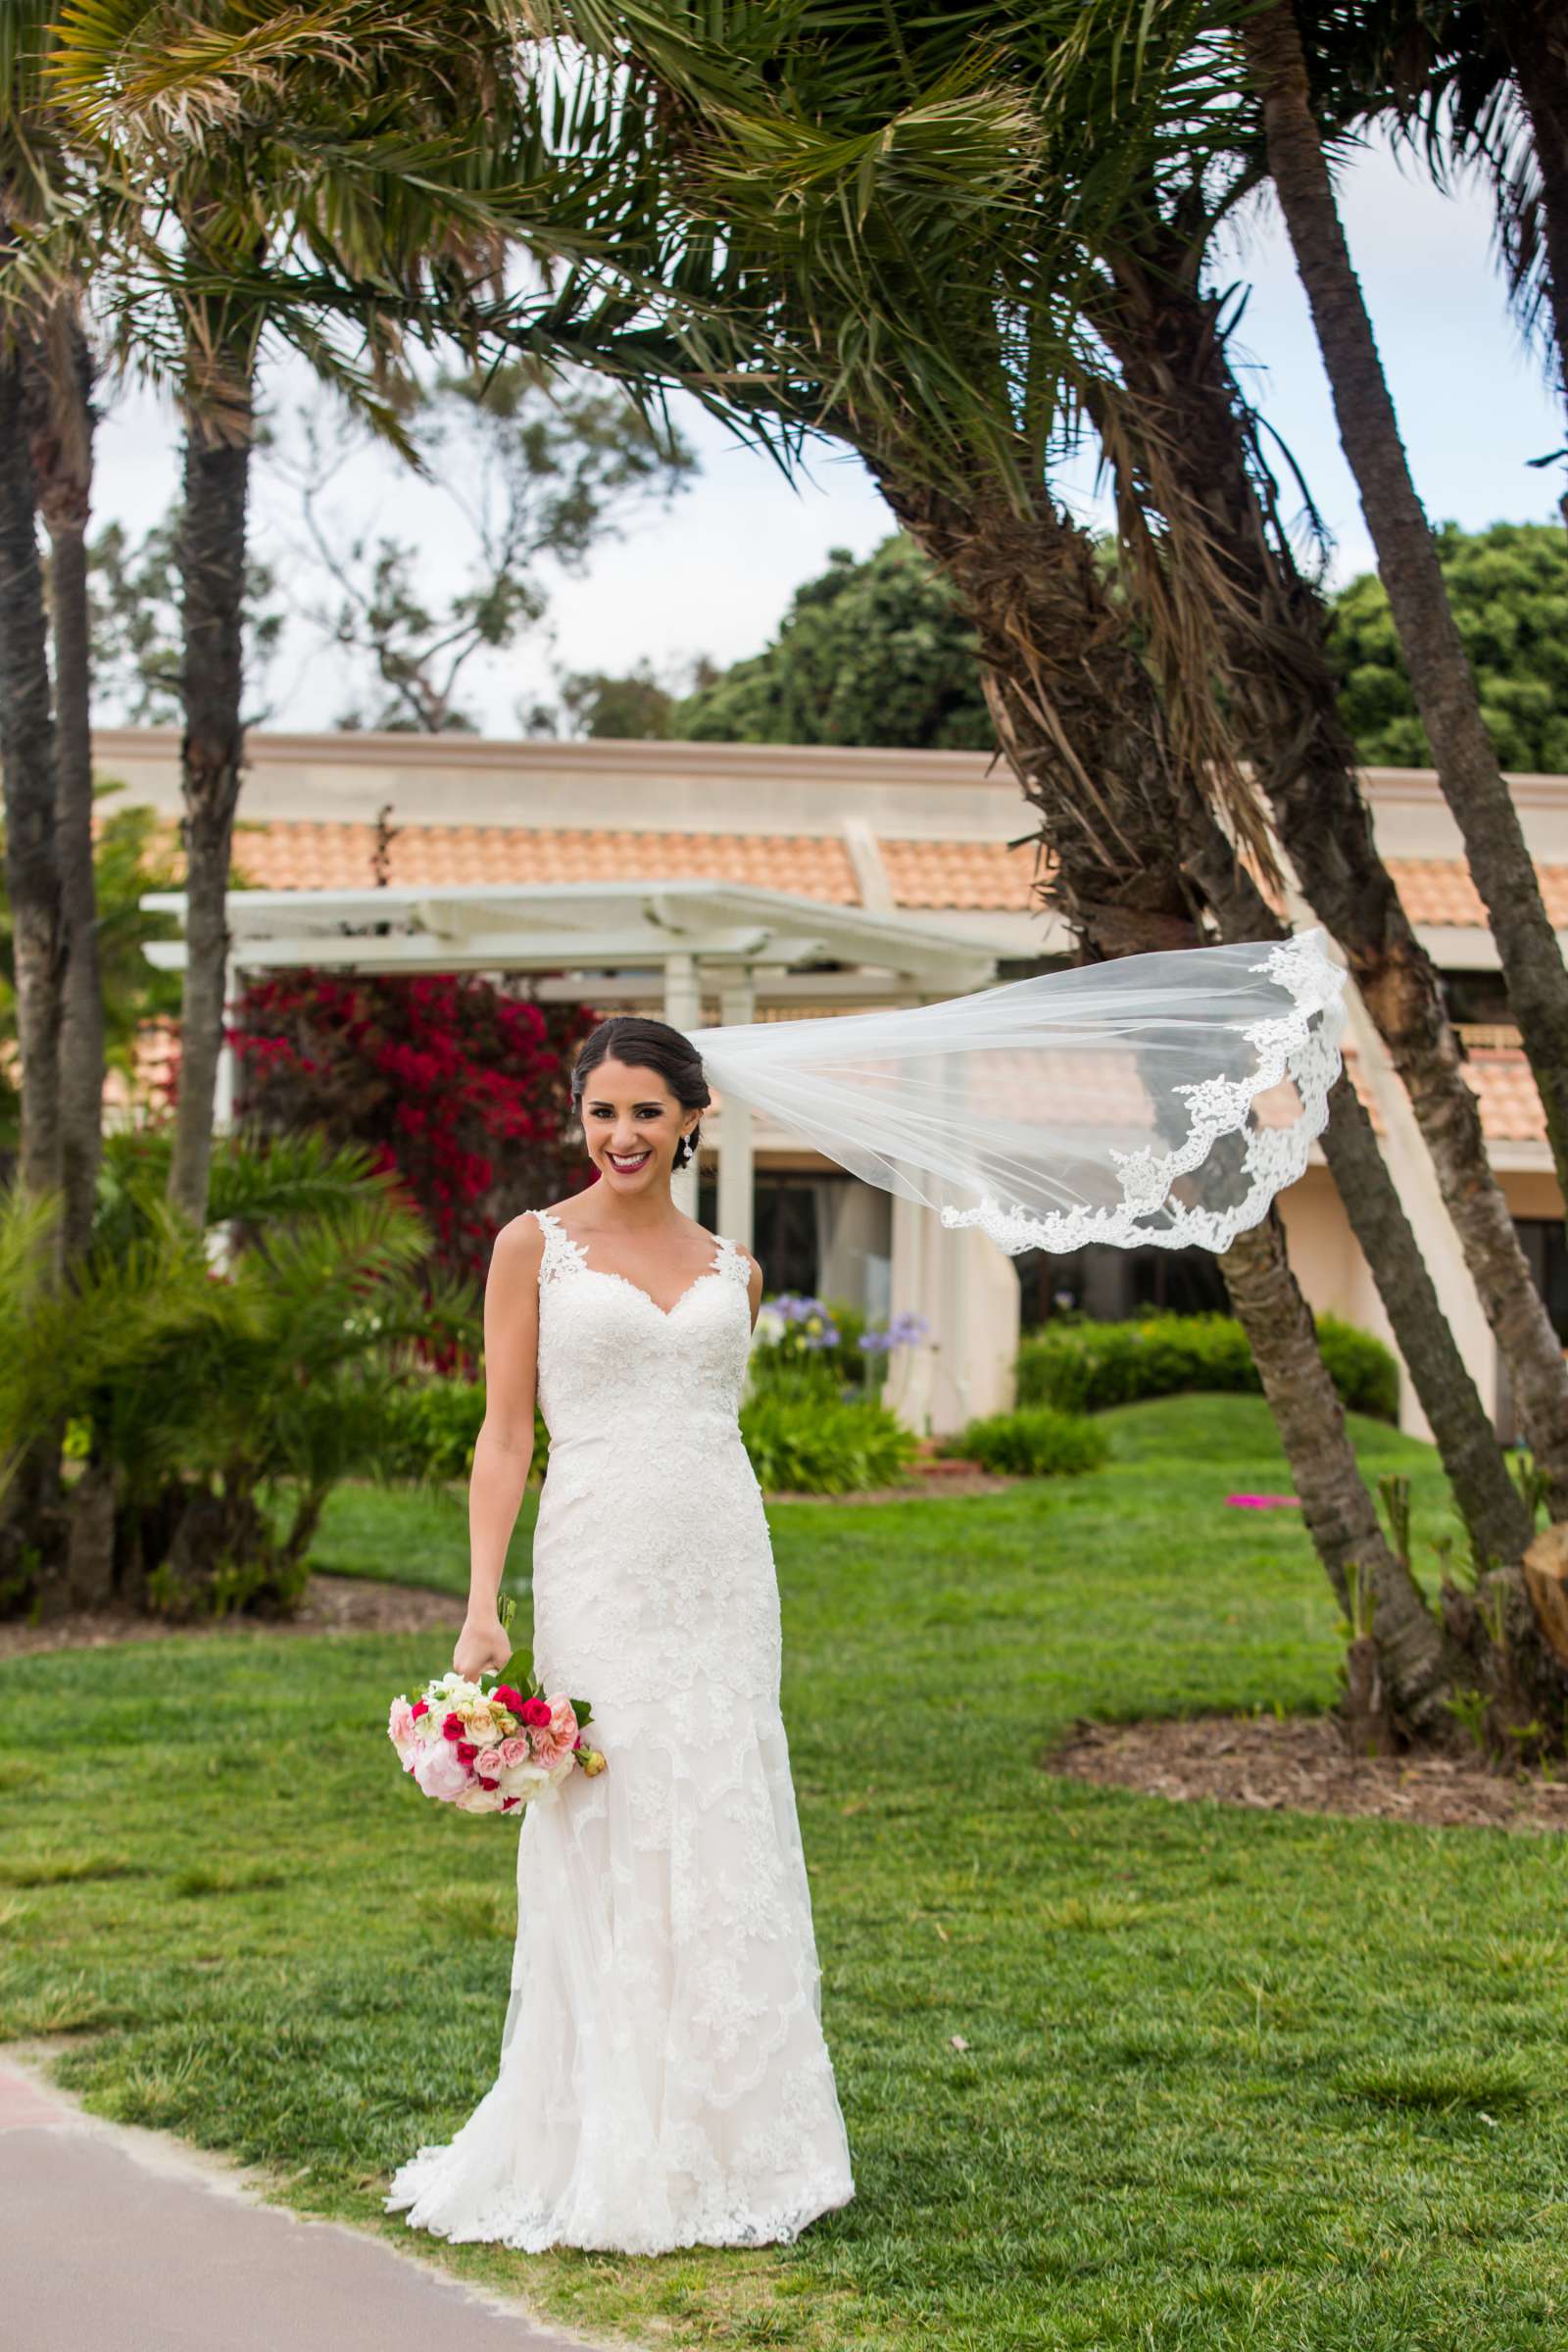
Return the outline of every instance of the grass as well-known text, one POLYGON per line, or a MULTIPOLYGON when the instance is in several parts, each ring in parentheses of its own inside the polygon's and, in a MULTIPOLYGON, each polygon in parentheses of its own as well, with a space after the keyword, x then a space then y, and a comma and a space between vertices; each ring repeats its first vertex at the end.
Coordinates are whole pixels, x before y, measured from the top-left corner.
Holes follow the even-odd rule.
MULTIPOLYGON (((9 1835, 0 1848, 0 2033, 78 2034, 60 2071, 93 2107, 276 2166, 284 2202, 377 2229, 473 2281, 525 2295, 570 2328, 672 2347, 788 2347, 790 2352, 1558 2352, 1568 2337, 1568 1865, 1559 1839, 1174 1803, 1043 1775, 1035 1759, 1073 1716, 1327 1706, 1337 1696, 1338 1614, 1295 1514, 1225 1510, 1224 1494, 1288 1484, 1260 1400, 1171 1398, 1106 1415, 1117 1452, 1105 1471, 985 1496, 772 1513, 786 1619, 786 1708, 824 1973, 823 2006, 856 2161, 858 2199, 789 2247, 640 2260, 445 2246, 379 2209, 386 2176, 419 2139, 449 2136, 494 2077, 514 1916, 512 1836, 422 1802, 379 1749, 388 1696, 448 1662, 419 1640, 282 1638, 26 1656, 0 1667, 9 1835), (173 1738, 170 1708, 196 1709, 193 1738, 173 1738)), ((323 1564, 388 1573, 400 1546, 461 1584, 463 1526, 383 1494, 338 1499, 320 1540, 323 1564)), ((1354 1424, 1367 1470, 1414 1477, 1418 1548, 1448 1524, 1431 1451, 1372 1423, 1354 1424)))

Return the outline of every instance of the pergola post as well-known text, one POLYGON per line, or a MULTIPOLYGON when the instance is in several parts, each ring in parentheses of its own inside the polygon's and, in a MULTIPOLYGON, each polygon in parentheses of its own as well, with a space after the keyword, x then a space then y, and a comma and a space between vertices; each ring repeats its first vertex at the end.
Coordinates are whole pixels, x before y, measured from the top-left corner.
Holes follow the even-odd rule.
POLYGON ((233 1127, 237 1083, 236 1055, 228 1034, 232 1027, 239 997, 245 984, 244 975, 231 957, 225 965, 222 1010, 223 1032, 216 1072, 213 1112, 213 1126, 215 1135, 227 1135, 233 1127))
MULTIPOLYGON (((719 1234, 749 1250, 753 1247, 755 1183, 754 1119, 751 1105, 733 1098, 721 1101, 718 1132, 716 1223, 719 1234)), ((756 974, 749 968, 724 975, 719 998, 720 1024, 726 1027, 751 1023, 756 1017, 756 974)))
MULTIPOLYGON (((701 1025, 701 988, 697 958, 692 953, 678 951, 667 954, 664 962, 664 986, 663 1020, 684 1033, 701 1025)), ((674 1169, 671 1180, 671 1195, 677 1208, 695 1219, 698 1201, 699 1166, 695 1156, 684 1169, 674 1169)))

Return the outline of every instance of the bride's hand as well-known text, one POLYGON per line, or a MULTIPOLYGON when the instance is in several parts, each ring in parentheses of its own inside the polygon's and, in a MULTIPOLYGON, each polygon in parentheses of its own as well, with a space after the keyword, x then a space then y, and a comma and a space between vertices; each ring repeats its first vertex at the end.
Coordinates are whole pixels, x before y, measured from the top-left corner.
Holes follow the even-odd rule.
POLYGON ((512 1644, 495 1611, 466 1616, 455 1647, 453 1661, 454 1671, 467 1679, 476 1681, 484 1670, 502 1671, 512 1653, 512 1644))

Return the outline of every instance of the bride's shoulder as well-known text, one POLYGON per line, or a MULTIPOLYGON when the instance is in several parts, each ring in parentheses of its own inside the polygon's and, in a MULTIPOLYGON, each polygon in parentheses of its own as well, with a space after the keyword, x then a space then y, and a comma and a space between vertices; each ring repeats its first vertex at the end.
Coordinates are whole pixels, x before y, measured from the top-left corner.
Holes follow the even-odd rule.
POLYGON ((524 1211, 499 1227, 492 1249, 491 1270, 525 1272, 537 1271, 545 1250, 547 1238, 543 1224, 533 1211, 524 1211))

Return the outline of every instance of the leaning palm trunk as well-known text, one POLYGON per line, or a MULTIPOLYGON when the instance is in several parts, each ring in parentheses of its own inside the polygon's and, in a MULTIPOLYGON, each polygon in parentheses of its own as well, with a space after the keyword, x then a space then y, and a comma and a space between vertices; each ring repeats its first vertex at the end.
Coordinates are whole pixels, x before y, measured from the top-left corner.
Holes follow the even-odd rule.
POLYGON ((1311 102, 1297 21, 1286 0, 1241 19, 1241 35, 1263 107, 1269 161, 1330 382, 1342 443, 1353 473, 1441 784, 1464 839, 1469 864, 1488 911, 1513 1008, 1537 1081, 1559 1182, 1568 1195, 1568 977, 1518 816, 1484 723, 1474 680, 1449 606, 1434 541, 1414 486, 1363 299, 1349 257, 1311 102))
POLYGON ((250 451, 251 385, 248 362, 228 378, 226 431, 207 416, 193 411, 186 425, 183 514, 179 550, 184 620, 182 759, 186 866, 186 963, 182 993, 180 1067, 168 1197, 196 1224, 205 1222, 217 1087, 227 991, 229 943, 226 903, 233 830, 242 773, 242 624, 250 451))
POLYGON ((31 355, 32 454, 39 509, 51 541, 50 592, 57 711, 57 835, 66 956, 60 1048, 60 1160, 64 1198, 60 1250, 67 1267, 81 1259, 90 1245, 100 1157, 105 1051, 93 850, 93 781, 90 719, 90 626, 86 546, 92 461, 91 359, 75 302, 68 297, 55 303, 31 355))
MULTIPOLYGON (((1326 1158, 1434 1436, 1477 1560, 1518 1563, 1531 1539, 1534 1519, 1507 1469, 1494 1430, 1456 1342, 1364 1107, 1349 1078, 1343 1071, 1331 1095, 1331 1116, 1321 1138, 1326 1158)), ((1188 870, 1199 882, 1223 935, 1229 939, 1283 937, 1289 933, 1212 815, 1196 776, 1174 777, 1180 850, 1188 870)))
POLYGON ((12 911, 21 1089, 20 1179, 24 1189, 40 1196, 56 1188, 60 1177, 59 1050, 64 942, 55 803, 56 750, 34 488, 27 436, 24 354, 17 345, 0 350, 0 755, 4 767, 7 882, 12 911))
MULTIPOLYGON (((1404 1085, 1473 1281, 1501 1353, 1555 1519, 1568 1517, 1568 1366, 1487 1154, 1478 1100, 1468 1084, 1433 964, 1416 937, 1379 853, 1324 646, 1322 607, 1296 569, 1283 534, 1263 512, 1250 466, 1242 403, 1228 367, 1211 300, 1195 291, 1175 250, 1148 264, 1121 257, 1115 294, 1097 305, 1096 321, 1122 368, 1134 452, 1111 436, 1124 466, 1137 465, 1171 535, 1171 569, 1192 564, 1238 729, 1304 895, 1344 951, 1369 1013, 1404 1085)), ((1460 1417, 1469 1424, 1474 1386, 1450 1338, 1441 1361, 1398 1339, 1451 1473, 1455 1382, 1466 1392, 1460 1417)), ((1396 1331, 1410 1269, 1391 1269, 1367 1249, 1396 1331)), ((1147 562, 1164 564, 1137 514, 1123 507, 1147 562)), ((1516 1547, 1497 1548, 1498 1513, 1489 1506, 1483 1551, 1517 1558, 1516 1547)), ((1159 599, 1150 601, 1152 625, 1160 627, 1159 599)), ((1460 1451, 1475 1456, 1473 1435, 1460 1451)))
MULTIPOLYGON (((986 691, 1001 741, 1055 860, 1050 894, 1093 958, 1197 944, 1204 894, 1183 862, 1179 812, 1157 702, 1134 652, 1103 601, 1088 541, 1058 516, 1044 493, 1023 516, 1002 499, 967 503, 881 466, 872 467, 900 520, 955 585, 978 632, 986 691)), ((1348 1440, 1344 1413, 1317 1345, 1311 1315, 1289 1264, 1280 1220, 1272 1215, 1218 1258, 1232 1301, 1249 1339, 1303 1504, 1305 1520, 1336 1594, 1346 1604, 1352 1561, 1370 1581, 1377 1597, 1376 1640, 1394 1705, 1411 1733, 1432 1736, 1444 1725, 1445 1657, 1442 1635, 1405 1564, 1389 1547, 1348 1440)))

